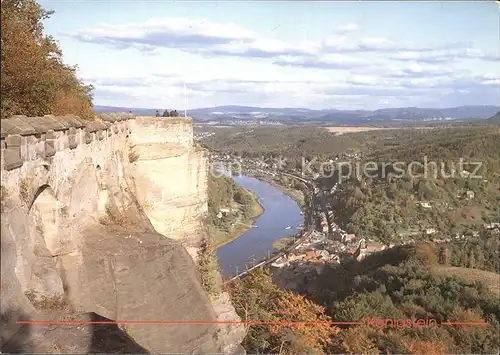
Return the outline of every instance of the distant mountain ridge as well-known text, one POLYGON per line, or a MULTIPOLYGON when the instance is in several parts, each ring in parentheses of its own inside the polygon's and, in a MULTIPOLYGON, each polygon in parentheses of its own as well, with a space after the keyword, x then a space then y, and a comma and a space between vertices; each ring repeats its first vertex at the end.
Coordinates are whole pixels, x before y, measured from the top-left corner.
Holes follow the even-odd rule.
MULTIPOLYGON (((399 122, 413 123, 433 121, 473 121, 487 119, 497 114, 500 110, 500 106, 463 106, 439 109, 410 107, 381 109, 375 110, 345 110, 331 109, 319 110, 303 108, 270 108, 229 105, 188 110, 188 115, 192 116, 194 120, 201 123, 238 124, 257 124, 262 123, 273 124, 324 124, 357 125, 372 124, 395 123, 399 122)), ((94 109, 98 112, 131 111, 138 115, 152 115, 156 114, 156 109, 103 106, 96 105, 94 109)), ((162 113, 163 109, 158 109, 162 113)))

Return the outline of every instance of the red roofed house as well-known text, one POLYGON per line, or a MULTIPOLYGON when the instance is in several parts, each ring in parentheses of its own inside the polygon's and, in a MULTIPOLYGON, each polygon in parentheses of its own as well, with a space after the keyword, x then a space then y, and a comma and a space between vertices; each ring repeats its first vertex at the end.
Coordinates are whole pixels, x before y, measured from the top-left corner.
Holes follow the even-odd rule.
POLYGON ((311 250, 306 252, 306 259, 316 259, 316 254, 314 250, 311 250))

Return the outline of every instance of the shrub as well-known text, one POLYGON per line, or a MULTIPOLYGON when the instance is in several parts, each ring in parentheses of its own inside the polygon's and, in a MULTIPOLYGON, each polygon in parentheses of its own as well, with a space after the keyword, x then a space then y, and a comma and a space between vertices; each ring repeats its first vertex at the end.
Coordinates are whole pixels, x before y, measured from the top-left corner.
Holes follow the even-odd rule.
POLYGON ((27 202, 29 197, 29 185, 27 179, 23 178, 20 178, 19 185, 19 193, 22 201, 27 202))
POLYGON ((132 162, 136 162, 139 158, 139 154, 131 147, 129 150, 128 159, 129 157, 129 162, 134 163, 132 162))
POLYGON ((198 254, 199 258, 198 263, 198 268, 200 276, 202 286, 207 292, 211 298, 217 296, 220 292, 220 286, 218 282, 218 265, 214 247, 211 238, 207 237, 203 242, 198 254))

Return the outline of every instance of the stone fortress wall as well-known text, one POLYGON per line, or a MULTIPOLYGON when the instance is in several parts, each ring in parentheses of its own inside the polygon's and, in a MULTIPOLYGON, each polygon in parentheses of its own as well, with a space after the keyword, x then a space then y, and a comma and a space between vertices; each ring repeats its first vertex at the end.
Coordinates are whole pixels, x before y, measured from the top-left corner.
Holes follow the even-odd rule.
MULTIPOLYGON (((200 218, 207 210, 207 174, 208 160, 205 152, 194 147, 192 120, 184 117, 168 118, 140 117, 121 114, 101 114, 95 121, 86 122, 73 115, 34 117, 16 116, 1 121, 1 183, 2 187, 1 254, 1 301, 2 317, 8 320, 1 330, 0 342, 3 343, 20 330, 15 320, 41 312, 36 305, 40 300, 61 297, 66 299, 75 311, 96 313, 110 319, 173 320, 215 320, 218 316, 199 283, 193 258, 203 234, 200 228, 200 218)), ((138 343, 151 351, 160 353, 229 352, 238 347, 244 335, 239 328, 208 324, 189 327, 162 327, 161 331, 152 330, 150 325, 130 325, 127 330, 138 343)), ((226 303, 225 310, 235 318, 234 308, 226 303)), ((31 352, 45 352, 45 348, 33 348, 31 352)))

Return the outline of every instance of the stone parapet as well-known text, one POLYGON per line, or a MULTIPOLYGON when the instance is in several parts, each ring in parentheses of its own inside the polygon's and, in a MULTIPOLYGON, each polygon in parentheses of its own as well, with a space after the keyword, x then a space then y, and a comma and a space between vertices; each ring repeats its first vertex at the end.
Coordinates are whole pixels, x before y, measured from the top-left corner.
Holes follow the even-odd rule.
POLYGON ((25 161, 52 157, 59 151, 67 149, 77 149, 80 144, 89 144, 95 140, 113 139, 113 135, 130 134, 129 120, 135 119, 135 115, 128 113, 106 113, 98 116, 92 121, 85 121, 75 115, 68 115, 60 116, 46 115, 42 117, 29 117, 21 115, 17 115, 1 121, 0 140, 1 144, 2 170, 12 170, 22 167, 25 161))

